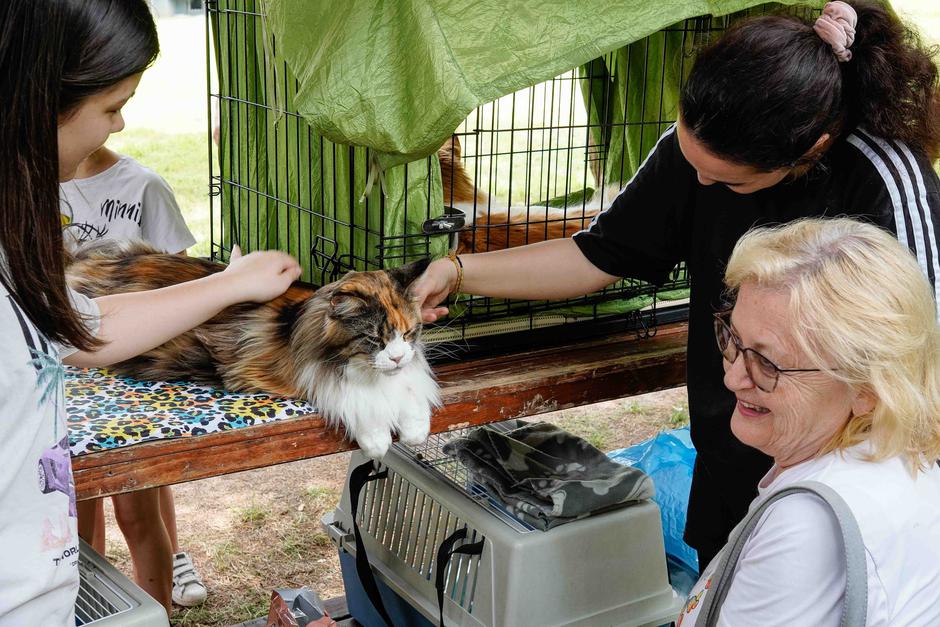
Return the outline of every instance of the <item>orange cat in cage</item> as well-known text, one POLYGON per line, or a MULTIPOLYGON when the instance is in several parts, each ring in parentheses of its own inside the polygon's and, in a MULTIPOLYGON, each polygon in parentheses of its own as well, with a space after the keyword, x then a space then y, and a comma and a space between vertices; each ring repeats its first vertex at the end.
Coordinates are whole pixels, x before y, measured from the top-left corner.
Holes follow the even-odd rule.
MULTIPOLYGON (((588 227, 591 221, 603 207, 609 206, 609 202, 601 203, 599 198, 592 199, 587 203, 562 208, 539 206, 498 207, 494 205, 486 193, 475 186, 461 159, 461 146, 456 134, 440 148, 438 153, 441 169, 444 205, 459 209, 465 214, 468 227, 459 233, 457 253, 476 253, 515 247, 546 240, 570 237, 575 233, 588 227)), ((595 196, 607 196, 606 192, 595 196)))

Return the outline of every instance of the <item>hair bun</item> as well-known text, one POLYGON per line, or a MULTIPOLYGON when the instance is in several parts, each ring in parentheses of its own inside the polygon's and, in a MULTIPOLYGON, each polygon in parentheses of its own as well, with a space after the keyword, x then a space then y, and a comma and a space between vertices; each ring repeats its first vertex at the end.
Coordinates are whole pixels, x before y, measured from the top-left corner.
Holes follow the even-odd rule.
POLYGON ((852 53, 849 49, 854 42, 857 19, 857 14, 854 8, 848 4, 838 0, 826 4, 821 15, 814 24, 813 29, 823 41, 830 45, 839 62, 848 62, 852 57, 852 53))

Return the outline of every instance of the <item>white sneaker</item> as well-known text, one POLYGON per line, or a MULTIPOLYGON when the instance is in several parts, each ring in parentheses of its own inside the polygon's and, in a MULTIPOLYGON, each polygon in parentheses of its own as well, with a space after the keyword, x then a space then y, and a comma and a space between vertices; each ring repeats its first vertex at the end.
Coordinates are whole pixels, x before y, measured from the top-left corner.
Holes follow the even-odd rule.
POLYGON ((205 602, 207 595, 207 588, 200 579, 198 574, 189 555, 185 552, 174 554, 172 598, 173 603, 185 607, 192 607, 205 602))

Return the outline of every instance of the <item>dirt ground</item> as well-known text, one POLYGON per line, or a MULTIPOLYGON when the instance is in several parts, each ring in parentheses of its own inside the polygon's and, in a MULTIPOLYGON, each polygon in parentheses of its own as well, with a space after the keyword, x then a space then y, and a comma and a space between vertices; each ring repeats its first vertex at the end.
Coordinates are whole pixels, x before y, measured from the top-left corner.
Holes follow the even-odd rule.
MULTIPOLYGON (((177 608, 172 617, 174 626, 230 626, 265 614, 272 588, 310 586, 325 600, 343 593, 337 552, 319 525, 321 516, 335 507, 343 487, 349 454, 338 454, 184 484, 175 487, 179 539, 182 549, 190 552, 209 589, 209 600, 201 607, 187 609, 177 608)), ((590 441, 606 452, 647 439, 661 430, 684 425, 689 421, 686 388, 675 389, 542 415, 538 418, 550 421, 590 441)), ((126 575, 132 573, 129 555, 108 503, 107 555, 126 575)))

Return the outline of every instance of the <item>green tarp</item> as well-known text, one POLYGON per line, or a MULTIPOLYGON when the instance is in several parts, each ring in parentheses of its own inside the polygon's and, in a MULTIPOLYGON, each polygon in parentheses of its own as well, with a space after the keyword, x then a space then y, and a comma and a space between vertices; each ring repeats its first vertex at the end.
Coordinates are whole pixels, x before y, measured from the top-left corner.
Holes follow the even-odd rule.
POLYGON ((435 152, 475 106, 577 67, 593 146, 606 157, 606 171, 593 174, 615 185, 629 178, 666 125, 675 118, 679 86, 691 63, 691 53, 704 34, 684 18, 710 14, 721 15, 759 5, 753 0, 658 2, 639 0, 604 2, 528 0, 457 2, 450 0, 219 0, 213 18, 223 137, 220 145, 221 245, 240 244, 246 249, 279 248, 297 255, 305 269, 304 279, 320 284, 337 270, 387 268, 421 256, 445 254, 447 237, 420 237, 423 220, 443 213, 440 167, 435 152))
POLYGON ((286 62, 301 85, 295 100, 296 109, 318 132, 331 141, 373 147, 391 164, 412 160, 433 153, 476 106, 547 79, 644 38, 682 20, 703 15, 724 15, 762 4, 759 0, 627 0, 605 1, 565 0, 478 0, 470 3, 452 0, 267 0, 268 22, 286 62))

